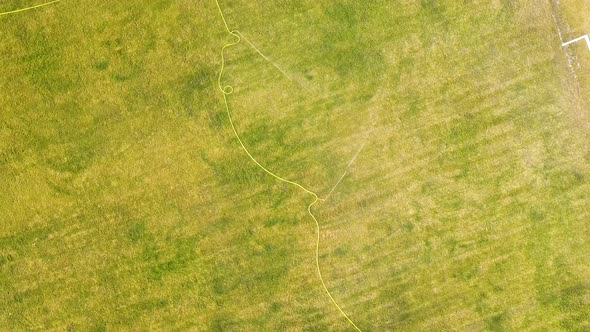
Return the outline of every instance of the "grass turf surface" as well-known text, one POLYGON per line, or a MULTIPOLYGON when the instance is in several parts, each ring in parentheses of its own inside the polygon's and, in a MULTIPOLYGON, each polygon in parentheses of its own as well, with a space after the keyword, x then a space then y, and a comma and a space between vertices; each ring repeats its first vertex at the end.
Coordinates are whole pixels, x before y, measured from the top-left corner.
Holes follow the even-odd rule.
MULTIPOLYGON (((321 225, 320 263, 329 289, 346 312, 363 330, 587 330, 590 326, 590 217, 590 167, 588 98, 590 55, 582 44, 563 51, 552 13, 568 24, 562 30, 573 38, 590 31, 583 14, 584 0, 563 4, 498 1, 342 1, 283 1, 251 2, 220 2, 230 27, 238 29, 290 77, 282 74, 244 42, 228 51, 224 82, 236 88, 229 101, 239 131, 254 155, 273 171, 326 195, 362 142, 368 144, 334 194, 316 209, 321 225), (574 56, 574 68, 568 66, 567 55, 574 56)), ((0 18, 0 328, 4 330, 48 329, 101 330, 119 329, 270 330, 349 330, 349 326, 323 292, 314 268, 314 225, 304 209, 311 198, 295 188, 276 182, 248 160, 233 137, 216 83, 222 45, 230 41, 213 1, 90 2, 65 1, 40 9, 0 18)), ((0 3, 0 12, 31 5, 22 0, 0 3)))

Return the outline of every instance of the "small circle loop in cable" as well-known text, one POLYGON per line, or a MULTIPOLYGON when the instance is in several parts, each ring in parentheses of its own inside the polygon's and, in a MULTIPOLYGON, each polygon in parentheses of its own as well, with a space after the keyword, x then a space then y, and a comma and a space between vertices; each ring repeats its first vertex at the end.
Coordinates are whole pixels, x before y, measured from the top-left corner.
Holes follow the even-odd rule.
POLYGON ((226 86, 224 86, 222 90, 224 94, 228 95, 233 93, 233 91, 234 91, 232 86, 228 85, 226 86))

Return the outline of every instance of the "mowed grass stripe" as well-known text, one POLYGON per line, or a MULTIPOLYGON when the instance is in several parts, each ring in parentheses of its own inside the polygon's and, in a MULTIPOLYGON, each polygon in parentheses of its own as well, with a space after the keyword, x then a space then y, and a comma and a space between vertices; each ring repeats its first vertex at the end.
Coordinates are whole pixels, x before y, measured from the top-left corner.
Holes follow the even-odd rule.
MULTIPOLYGON (((502 154, 498 155, 493 155, 489 157, 493 157, 494 159, 487 157, 492 160, 497 159, 497 157, 502 156, 503 154, 504 153, 500 152, 502 154)), ((386 252, 383 256, 377 256, 380 257, 387 257, 388 253, 389 254, 391 253, 386 252)), ((507 213, 507 216, 513 215, 514 211, 510 211, 512 212, 507 213)), ((513 158, 511 158, 507 159, 509 160, 514 158, 515 157, 513 153, 509 156, 513 158)), ((490 152, 491 152, 495 149, 492 147, 490 147, 490 152)), ((525 83, 535 83, 533 82, 526 82, 525 80, 525 83)), ((507 153, 508 151, 509 147, 507 147, 506 150, 507 153)), ((521 232, 526 229, 522 229, 522 230, 518 232, 521 232)), ((374 260, 378 260, 380 258, 377 258, 374 260)), ((395 256, 397 255, 391 254, 393 256, 395 256)), ((505 137, 503 138, 507 138, 509 137, 505 137)), ((482 160, 485 161, 485 160, 486 159, 482 160)))

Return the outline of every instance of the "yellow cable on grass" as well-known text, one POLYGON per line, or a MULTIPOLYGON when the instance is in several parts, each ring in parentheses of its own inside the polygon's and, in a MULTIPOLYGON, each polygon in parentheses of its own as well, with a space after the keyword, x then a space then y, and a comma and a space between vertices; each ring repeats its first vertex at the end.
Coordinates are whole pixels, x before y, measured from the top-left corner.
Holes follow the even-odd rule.
MULTIPOLYGON (((302 185, 296 182, 284 178, 276 174, 269 170, 256 160, 245 146, 237 131, 232 118, 228 102, 227 96, 233 93, 233 87, 230 85, 222 86, 221 82, 225 64, 225 59, 224 54, 226 48, 236 45, 241 42, 240 32, 237 30, 231 30, 228 25, 222 10, 219 4, 218 0, 215 0, 220 15, 228 33, 237 38, 234 42, 224 45, 221 49, 221 67, 218 78, 218 86, 222 93, 227 114, 232 130, 238 141, 241 147, 246 153, 251 160, 265 172, 271 176, 282 182, 296 186, 305 192, 313 196, 314 200, 308 206, 307 211, 314 221, 316 225, 317 234, 316 249, 316 264, 317 272, 323 288, 332 302, 340 312, 346 319, 357 331, 362 331, 351 319, 337 303, 325 283, 321 271, 319 261, 320 226, 318 221, 312 212, 312 207, 319 201, 323 201, 327 198, 321 198, 314 192, 306 188, 302 185)), ((347 172, 345 171, 337 185, 347 172)))
POLYGON ((37 5, 29 7, 19 9, 0 13, 0 16, 12 14, 30 10, 49 5, 60 1, 62 0, 56 0, 52 1, 37 5))

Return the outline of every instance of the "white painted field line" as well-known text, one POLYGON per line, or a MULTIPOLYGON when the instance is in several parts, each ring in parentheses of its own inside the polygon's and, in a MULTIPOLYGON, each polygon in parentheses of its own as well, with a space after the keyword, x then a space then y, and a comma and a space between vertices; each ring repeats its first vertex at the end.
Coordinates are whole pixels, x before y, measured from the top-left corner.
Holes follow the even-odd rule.
POLYGON ((237 33, 264 59, 273 66, 279 71, 287 78, 292 81, 295 82, 303 88, 309 92, 312 92, 308 88, 302 85, 294 79, 289 75, 282 69, 272 61, 265 55, 247 38, 239 31, 236 30, 237 33))
POLYGON ((356 153, 350 162, 348 163, 347 168, 349 168, 356 159, 365 146, 367 142, 365 141, 356 153))
POLYGON ((562 43, 562 47, 564 47, 576 42, 583 40, 585 40, 590 51, 590 39, 589 35, 585 35, 578 38, 572 40, 565 43, 562 43))
POLYGON ((325 197, 326 198, 322 198, 319 200, 323 201, 327 200, 334 191, 336 188, 347 174, 349 169, 365 146, 367 142, 368 141, 365 141, 348 164, 347 167, 339 179, 329 192, 325 197))
POLYGON ((273 62, 258 49, 255 45, 240 32, 238 30, 238 33, 252 48, 268 62, 272 65, 278 70, 286 77, 291 80, 293 80, 290 76, 273 62))
POLYGON ((562 43, 563 45, 563 38, 562 33, 559 22, 557 18, 556 14, 553 10, 552 15, 552 16, 556 25, 558 32, 558 33, 560 40, 562 43))

